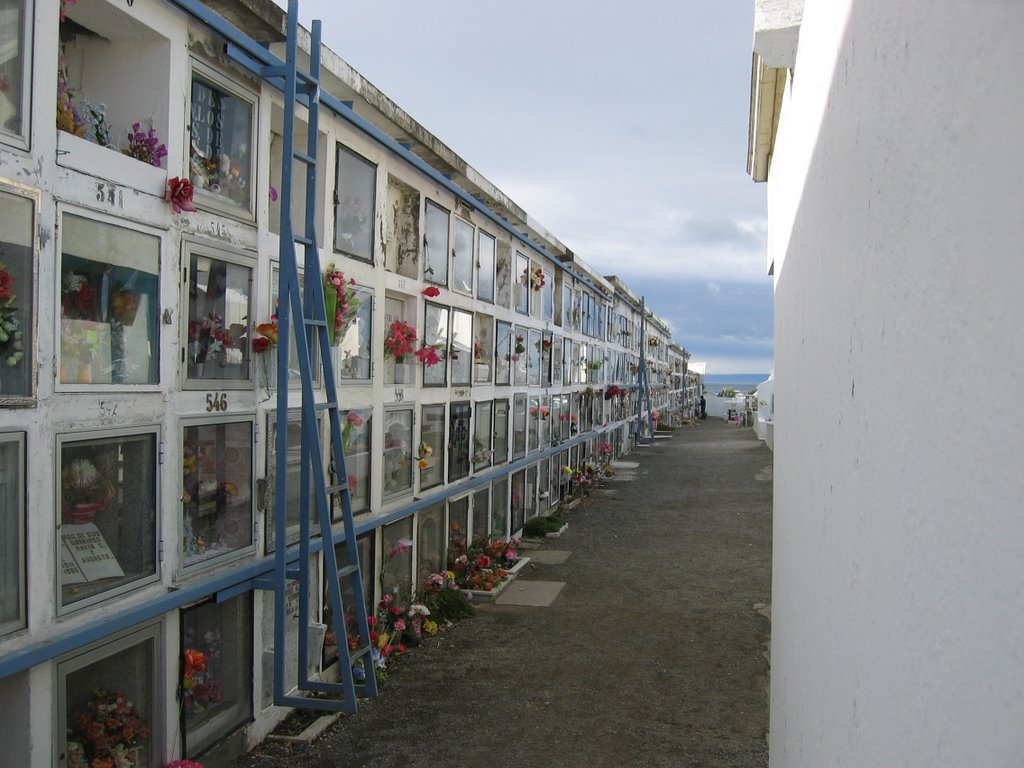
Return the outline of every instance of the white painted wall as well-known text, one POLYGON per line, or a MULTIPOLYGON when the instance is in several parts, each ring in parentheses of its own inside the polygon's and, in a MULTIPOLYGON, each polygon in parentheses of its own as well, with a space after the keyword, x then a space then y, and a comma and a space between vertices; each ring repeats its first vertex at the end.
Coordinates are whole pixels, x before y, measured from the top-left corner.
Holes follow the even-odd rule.
POLYGON ((1024 379, 1024 280, 1022 194, 1024 99, 1024 4, 1016 2, 937 3, 926 0, 807 0, 794 75, 789 87, 769 182, 770 232, 776 271, 776 365, 775 505, 771 706, 771 766, 1021 766, 1024 762, 1024 408, 977 407, 978 389, 1014 392, 1024 379))

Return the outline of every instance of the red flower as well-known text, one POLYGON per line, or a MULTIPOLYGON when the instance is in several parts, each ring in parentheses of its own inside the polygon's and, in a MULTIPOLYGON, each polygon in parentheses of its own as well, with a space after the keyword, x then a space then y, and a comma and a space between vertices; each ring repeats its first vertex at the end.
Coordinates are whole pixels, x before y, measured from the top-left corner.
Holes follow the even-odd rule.
POLYGON ((262 353, 264 352, 273 346, 271 340, 265 337, 258 337, 253 340, 253 348, 256 353, 262 353))
POLYGON ((193 185, 186 179, 174 177, 169 180, 165 200, 170 203, 175 213, 180 213, 183 211, 196 211, 193 201, 195 189, 193 185))
POLYGON ((440 295, 440 290, 433 286, 431 286, 423 290, 423 295, 429 297, 436 297, 440 295))
POLYGON ((0 269, 0 300, 9 299, 14 296, 14 287, 15 279, 10 273, 3 269, 0 269))

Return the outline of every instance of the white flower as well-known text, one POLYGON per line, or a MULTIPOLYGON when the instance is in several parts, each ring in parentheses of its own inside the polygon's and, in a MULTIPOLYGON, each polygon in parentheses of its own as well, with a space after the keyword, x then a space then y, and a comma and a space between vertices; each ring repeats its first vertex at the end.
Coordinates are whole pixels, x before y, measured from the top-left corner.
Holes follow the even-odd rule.
POLYGON ((98 471, 91 461, 84 459, 80 459, 72 462, 69 468, 69 476, 73 487, 86 489, 92 487, 98 479, 98 471))

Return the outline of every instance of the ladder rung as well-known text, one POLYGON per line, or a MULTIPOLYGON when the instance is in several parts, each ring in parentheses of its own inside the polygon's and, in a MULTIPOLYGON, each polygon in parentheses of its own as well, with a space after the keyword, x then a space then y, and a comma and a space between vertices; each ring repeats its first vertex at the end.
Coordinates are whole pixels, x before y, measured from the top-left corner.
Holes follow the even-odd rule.
POLYGON ((349 659, 351 663, 363 657, 372 650, 372 646, 363 646, 355 650, 349 651, 349 659))
POLYGON ((358 565, 353 564, 349 564, 338 569, 337 575, 339 579, 349 576, 359 571, 358 565))
POLYGON ((309 165, 315 165, 317 161, 314 157, 304 152, 294 151, 293 154, 294 159, 298 160, 309 165))
POLYGON ((297 235, 293 238, 296 243, 307 246, 311 246, 315 245, 313 239, 302 235, 297 235))
POLYGON ((319 327, 326 327, 326 320, 313 318, 304 318, 304 323, 306 326, 319 327))
POLYGON ((321 412, 337 408, 337 403, 332 401, 331 402, 317 403, 314 405, 315 411, 321 412))
POLYGON ((285 577, 288 579, 298 579, 300 576, 300 569, 297 567, 290 568, 285 568, 285 577))
POLYGON ((348 486, 344 484, 337 484, 333 485, 327 486, 326 491, 327 495, 330 496, 336 493, 343 491, 348 486))

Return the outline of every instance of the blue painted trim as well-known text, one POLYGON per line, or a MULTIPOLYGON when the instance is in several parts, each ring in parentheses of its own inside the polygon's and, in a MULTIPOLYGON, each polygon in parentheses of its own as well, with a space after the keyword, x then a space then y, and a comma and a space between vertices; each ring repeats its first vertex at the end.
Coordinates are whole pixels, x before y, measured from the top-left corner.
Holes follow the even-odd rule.
MULTIPOLYGON (((522 241, 524 235, 513 228, 501 217, 406 147, 393 139, 373 124, 353 111, 349 102, 345 102, 327 93, 321 93, 321 104, 393 152, 477 210, 494 223, 522 241)), ((263 67, 269 66, 273 67, 284 66, 284 62, 268 51, 266 47, 253 40, 216 13, 197 0, 169 0, 225 37, 236 47, 261 65, 254 68, 251 62, 236 59, 237 63, 244 66, 258 76, 262 76, 263 67)), ((602 296, 607 296, 606 291, 588 278, 568 267, 558 259, 537 246, 525 235, 525 244, 557 267, 597 292, 602 296)))
MULTIPOLYGON (((140 604, 97 619, 27 647, 5 653, 0 660, 0 679, 15 674, 136 626, 156 619, 171 611, 214 597, 220 602, 257 589, 256 580, 268 577, 274 579, 275 553, 256 560, 234 563, 224 571, 204 577, 183 586, 169 586, 167 592, 145 600, 140 604)), ((485 485, 503 476, 511 474, 581 443, 597 438, 615 428, 610 426, 597 429, 563 442, 542 452, 496 468, 483 475, 474 476, 468 481, 414 501, 396 510, 364 521, 354 528, 357 536, 404 518, 420 510, 485 485)), ((325 540, 321 537, 309 542, 309 552, 314 555, 323 549, 325 540)), ((286 550, 285 559, 289 562, 297 562, 300 548, 296 545, 286 550)), ((345 532, 332 530, 331 541, 332 546, 345 542, 345 532)))

